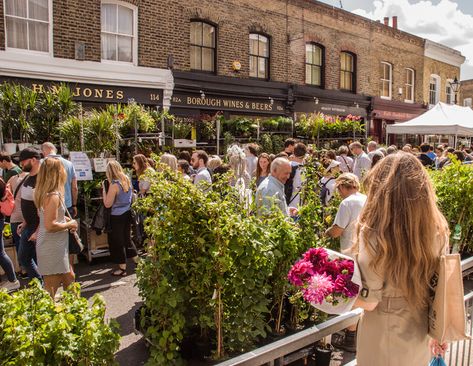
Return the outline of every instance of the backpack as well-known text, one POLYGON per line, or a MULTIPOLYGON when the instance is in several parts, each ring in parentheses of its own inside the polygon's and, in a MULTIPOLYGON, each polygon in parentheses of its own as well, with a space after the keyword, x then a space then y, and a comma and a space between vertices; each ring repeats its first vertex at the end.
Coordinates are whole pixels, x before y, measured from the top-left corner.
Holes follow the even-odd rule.
POLYGON ((293 193, 293 183, 297 170, 300 166, 299 164, 297 165, 291 165, 291 173, 288 179, 285 184, 284 188, 286 201, 287 204, 290 204, 293 193))
POLYGON ((330 191, 329 190, 327 187, 327 184, 332 180, 336 178, 330 177, 326 182, 321 184, 320 198, 322 206, 326 206, 326 198, 330 191))
POLYGON ((15 206, 14 198, 13 194, 9 185, 6 185, 5 190, 4 196, 3 197, 0 201, 0 213, 5 216, 11 216, 12 213, 15 206))

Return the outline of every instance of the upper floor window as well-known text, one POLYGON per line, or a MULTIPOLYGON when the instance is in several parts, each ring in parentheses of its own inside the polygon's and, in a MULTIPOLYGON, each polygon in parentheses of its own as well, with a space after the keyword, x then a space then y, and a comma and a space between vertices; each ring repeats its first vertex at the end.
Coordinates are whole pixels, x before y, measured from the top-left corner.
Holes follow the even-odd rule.
POLYGON ((473 106, 473 102, 472 98, 464 98, 463 103, 464 106, 467 107, 471 107, 473 106))
POLYGON ((380 84, 380 94, 381 98, 387 99, 391 99, 392 97, 392 65, 389 63, 385 62, 381 62, 381 68, 380 73, 381 77, 380 84))
POLYGON ((440 77, 436 75, 432 75, 430 76, 429 89, 429 103, 430 105, 434 105, 438 103, 439 99, 440 89, 440 77))
POLYGON ((103 1, 101 8, 101 37, 102 59, 107 60, 125 62, 131 63, 136 62, 137 46, 137 39, 136 35, 137 31, 136 8, 132 5, 116 1, 103 1))
POLYGON ((446 81, 446 103, 449 104, 454 104, 454 102, 455 98, 453 89, 450 83, 454 81, 450 79, 446 81))
POLYGON ((260 34, 252 33, 251 32, 249 42, 249 63, 250 65, 249 76, 257 78, 268 79, 269 77, 269 39, 265 36, 260 34))
POLYGON ((306 45, 306 84, 309 84, 317 86, 323 86, 323 69, 324 55, 324 51, 323 47, 315 44, 310 43, 306 45))
POLYGON ((414 93, 415 77, 415 73, 413 69, 407 68, 405 70, 405 102, 414 102, 414 93))
POLYGON ((190 65, 192 70, 195 70, 211 72, 215 72, 216 38, 216 29, 213 25, 199 21, 192 21, 190 25, 190 65))
POLYGON ((9 48, 23 49, 32 51, 49 52, 50 48, 50 13, 51 7, 50 0, 4 0, 5 17, 6 47, 9 48))
POLYGON ((340 57, 340 90, 355 91, 355 69, 356 67, 355 62, 356 62, 354 54, 347 52, 341 52, 340 57))

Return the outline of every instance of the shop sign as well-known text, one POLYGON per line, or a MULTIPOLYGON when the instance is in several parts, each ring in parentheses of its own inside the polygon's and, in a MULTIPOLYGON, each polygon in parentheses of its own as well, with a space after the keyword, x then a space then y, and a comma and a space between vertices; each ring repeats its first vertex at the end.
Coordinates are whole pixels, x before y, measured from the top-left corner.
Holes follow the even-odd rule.
MULTIPOLYGON (((126 103, 132 100, 139 104, 156 105, 162 105, 163 93, 163 89, 156 89, 120 86, 115 86, 77 83, 71 82, 64 83, 71 88, 75 101, 82 102, 126 103)), ((42 92, 46 90, 57 92, 61 82, 18 78, 0 77, 0 82, 14 82, 31 88, 37 92, 42 92)))
POLYGON ((404 121, 409 120, 418 116, 420 114, 415 114, 402 112, 398 112, 381 110, 374 110, 373 112, 374 118, 378 119, 382 119, 400 121, 404 121))
POLYGON ((76 175, 78 181, 92 180, 93 178, 92 173, 92 169, 90 160, 85 152, 74 152, 70 151, 70 161, 72 162, 76 175))
POLYGON ((271 99, 250 99, 238 98, 216 97, 203 97, 195 95, 174 94, 171 105, 174 107, 190 107, 202 109, 238 111, 255 113, 276 114, 285 114, 284 102, 271 99))
POLYGON ((330 115, 341 116, 346 116, 350 114, 357 116, 366 117, 366 109, 362 108, 342 105, 330 104, 318 103, 303 101, 299 101, 301 102, 296 102, 296 107, 295 105, 296 112, 309 113, 316 113, 318 112, 330 115))

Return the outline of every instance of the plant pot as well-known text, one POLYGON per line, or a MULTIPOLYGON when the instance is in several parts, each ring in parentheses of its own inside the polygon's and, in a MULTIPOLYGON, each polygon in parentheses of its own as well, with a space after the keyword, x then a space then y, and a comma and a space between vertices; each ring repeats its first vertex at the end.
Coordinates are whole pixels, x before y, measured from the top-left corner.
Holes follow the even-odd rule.
POLYGON ((17 144, 15 143, 4 143, 3 146, 3 150, 9 155, 11 155, 15 153, 16 151, 17 144))
POLYGON ((327 347, 316 346, 314 354, 315 360, 314 366, 330 366, 331 358, 333 350, 333 348, 331 345, 327 345, 327 347))
POLYGON ((30 143, 19 143, 18 146, 19 151, 21 151, 26 148, 32 146, 30 143))

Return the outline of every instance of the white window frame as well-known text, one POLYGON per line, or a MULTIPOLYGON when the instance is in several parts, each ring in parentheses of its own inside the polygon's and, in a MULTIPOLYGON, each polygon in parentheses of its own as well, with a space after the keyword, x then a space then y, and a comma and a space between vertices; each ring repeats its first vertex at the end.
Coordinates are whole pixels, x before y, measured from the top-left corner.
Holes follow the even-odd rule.
POLYGON ((412 80, 410 80, 411 84, 408 83, 406 77, 405 84, 405 94, 407 97, 407 91, 409 87, 411 90, 412 99, 405 99, 404 102, 409 103, 414 103, 415 99, 415 78, 416 80, 415 70, 411 68, 405 68, 405 72, 407 76, 407 72, 410 71, 412 72, 412 80))
MULTIPOLYGON (((8 47, 7 22, 7 17, 13 18, 30 20, 26 18, 8 15, 6 13, 6 0, 3 0, 3 8, 5 43, 5 50, 9 52, 25 53, 45 56, 46 55, 53 56, 53 4, 52 0, 48 0, 48 40, 49 50, 46 52, 26 49, 18 48, 8 47)), ((29 35, 27 33, 28 40, 29 44, 29 35)), ((39 20, 37 22, 45 22, 39 20)))
POLYGON ((455 94, 453 91, 451 84, 455 80, 451 79, 447 79, 445 86, 446 99, 445 100, 446 103, 451 105, 455 104, 455 94), (448 89, 450 88, 450 93, 448 93, 448 89), (450 101, 449 103, 449 99, 450 97, 450 101))
POLYGON ((121 64, 128 65, 132 64, 137 67, 138 59, 138 7, 130 3, 125 2, 117 0, 102 0, 100 4, 100 33, 101 45, 100 49, 101 55, 101 63, 117 64, 121 64), (118 33, 103 32, 102 27, 102 5, 107 4, 117 5, 129 8, 133 11, 133 21, 132 54, 132 62, 118 61, 114 60, 102 59, 102 33, 117 35, 118 33))
POLYGON ((441 79, 439 75, 433 74, 431 74, 429 80, 429 105, 432 106, 436 104, 440 101, 441 79), (432 79, 435 79, 436 83, 436 88, 435 93, 436 91, 435 99, 435 103, 433 104, 432 105, 430 96, 431 92, 430 87, 432 79))
POLYGON ((463 106, 473 108, 473 98, 469 97, 470 98, 464 98, 463 102, 463 106))
POLYGON ((381 64, 383 69, 383 73, 380 78, 381 87, 380 88, 380 97, 383 99, 391 100, 392 98, 392 78, 393 74, 392 69, 393 69, 392 64, 388 62, 382 61, 381 64), (384 81, 389 83, 389 94, 388 96, 384 96, 382 95, 383 85, 384 81), (389 79, 384 79, 384 67, 386 64, 389 68, 389 79))

